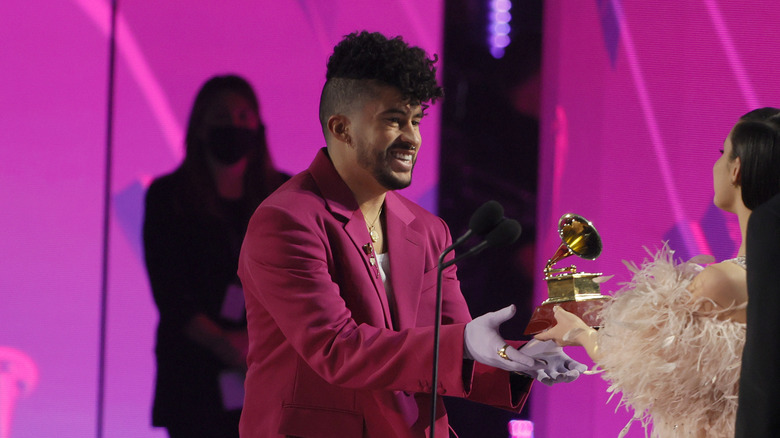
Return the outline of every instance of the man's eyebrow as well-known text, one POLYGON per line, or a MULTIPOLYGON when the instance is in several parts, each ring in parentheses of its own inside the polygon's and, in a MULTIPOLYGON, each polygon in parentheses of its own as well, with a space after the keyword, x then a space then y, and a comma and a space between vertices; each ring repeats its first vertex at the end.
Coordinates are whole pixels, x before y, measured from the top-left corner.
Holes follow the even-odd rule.
POLYGON ((382 112, 384 113, 381 114, 394 115, 401 115, 406 116, 410 114, 413 116, 416 115, 410 111, 396 107, 393 107, 388 109, 382 112))
POLYGON ((412 118, 418 118, 420 119, 427 115, 422 107, 418 107, 416 110, 410 111, 398 107, 394 107, 386 110, 381 113, 383 116, 387 116, 396 115, 406 117, 408 116, 412 118))
POLYGON ((399 108, 393 107, 383 111, 383 114, 393 115, 394 114, 402 115, 406 115, 407 113, 408 112, 399 108))

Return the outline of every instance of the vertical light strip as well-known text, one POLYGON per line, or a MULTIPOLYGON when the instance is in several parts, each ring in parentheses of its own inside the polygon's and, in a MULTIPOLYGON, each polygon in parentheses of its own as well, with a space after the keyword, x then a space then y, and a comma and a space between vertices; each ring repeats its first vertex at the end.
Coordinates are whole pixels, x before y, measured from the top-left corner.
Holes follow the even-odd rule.
POLYGON ((704 237, 694 232, 692 225, 687 217, 680 201, 677 189, 666 152, 666 148, 662 138, 655 111, 652 104, 646 83, 626 20, 619 0, 611 0, 615 11, 620 30, 621 40, 625 43, 626 56, 638 96, 640 104, 651 140, 660 172, 666 196, 670 203, 673 214, 688 254, 693 255, 705 253, 710 255, 709 245, 704 237))
MULTIPOLYGON (((552 192, 550 196, 552 206, 559 209, 560 193, 563 193, 563 179, 565 175, 565 164, 568 157, 569 147, 569 128, 568 117, 565 108, 560 105, 556 105, 555 110, 555 117, 553 123, 553 143, 554 147, 553 160, 553 169, 552 192)), ((553 245, 559 245, 557 238, 553 245)), ((558 219, 554 218, 557 224, 558 219)))
POLYGON ((731 34, 727 28, 717 4, 714 0, 704 0, 704 3, 710 16, 711 20, 729 63, 744 99, 751 110, 759 107, 758 100, 754 88, 750 82, 748 73, 746 71, 736 48, 731 37, 731 34))
POLYGON ((512 18, 510 12, 512 5, 511 0, 490 0, 489 25, 488 31, 490 52, 493 57, 498 59, 503 57, 505 49, 511 41, 510 37, 511 27, 510 23, 512 18))
MULTIPOLYGON (((436 35, 431 31, 424 14, 420 10, 421 6, 426 4, 415 1, 407 1, 400 2, 400 7, 404 9, 404 14, 409 23, 414 30, 414 34, 417 39, 423 43, 419 44, 425 49, 429 56, 442 50, 440 44, 437 44, 436 35)), ((443 15, 443 6, 439 12, 443 15)))
MULTIPOLYGON (((129 69, 148 105, 155 119, 161 128, 167 144, 177 162, 183 158, 183 129, 177 120, 161 85, 153 73, 134 36, 123 17, 119 14, 117 18, 117 48, 127 63, 129 69)), ((104 34, 108 35, 110 30, 107 19, 109 15, 109 6, 103 0, 73 0, 77 5, 87 14, 104 34)))
POLYGON ((302 13, 307 20, 312 31, 315 35, 321 51, 326 58, 329 55, 333 47, 326 23, 328 18, 324 18, 324 14, 320 11, 320 7, 327 8, 334 8, 338 5, 324 3, 319 0, 297 0, 302 13))

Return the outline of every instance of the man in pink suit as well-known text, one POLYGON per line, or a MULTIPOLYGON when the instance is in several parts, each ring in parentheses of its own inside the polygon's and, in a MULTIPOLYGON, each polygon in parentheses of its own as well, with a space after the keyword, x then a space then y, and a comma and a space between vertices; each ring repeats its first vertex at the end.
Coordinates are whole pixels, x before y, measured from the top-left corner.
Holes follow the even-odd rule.
MULTIPOLYGON (((294 177, 263 202, 251 220, 241 252, 238 270, 245 290, 250 345, 245 402, 240 427, 241 437, 424 437, 430 435, 431 372, 438 256, 452 242, 446 222, 393 191, 409 186, 421 143, 419 127, 427 103, 443 95, 436 81, 434 63, 420 48, 410 47, 399 37, 388 39, 377 33, 350 34, 333 49, 320 102, 320 120, 328 147, 321 149, 308 169, 294 177)), ((514 411, 521 410, 534 377, 546 383, 574 380, 583 368, 555 346, 545 345, 516 349, 498 335, 498 326, 515 314, 512 306, 471 320, 452 265, 444 271, 438 394, 467 398, 514 411)), ((438 398, 436 437, 449 437, 445 408, 438 398)))

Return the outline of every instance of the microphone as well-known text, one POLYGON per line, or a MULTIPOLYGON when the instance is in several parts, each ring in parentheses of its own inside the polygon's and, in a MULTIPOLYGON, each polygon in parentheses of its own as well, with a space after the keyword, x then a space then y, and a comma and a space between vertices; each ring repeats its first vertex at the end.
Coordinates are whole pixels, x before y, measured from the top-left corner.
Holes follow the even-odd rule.
POLYGON ((508 245, 514 243, 519 237, 521 233, 521 225, 516 220, 512 219, 503 218, 494 229, 487 234, 482 242, 460 255, 449 261, 442 264, 442 269, 446 268, 460 260, 477 254, 488 248, 508 245))
POLYGON ((485 203, 476 210, 472 215, 469 221, 469 229, 452 244, 443 251, 439 258, 439 264, 443 263, 443 257, 454 249, 462 244, 473 235, 484 236, 495 228, 504 218, 504 210, 499 202, 492 200, 485 203))
POLYGON ((461 259, 475 255, 487 248, 511 244, 517 240, 521 232, 521 226, 516 220, 504 218, 504 208, 496 201, 488 201, 475 211, 469 222, 469 230, 441 253, 438 262, 438 271, 436 295, 436 303, 434 327, 434 339, 430 425, 430 437, 435 436, 436 407, 437 401, 438 374, 440 333, 442 306, 442 276, 444 269, 452 265, 461 259), (443 258, 455 248, 463 243, 474 234, 484 236, 484 240, 464 253, 445 263, 443 258))
POLYGON ((469 224, 469 229, 479 236, 483 236, 492 230, 504 217, 504 210, 500 203, 494 200, 492 200, 485 203, 476 210, 470 219, 469 224))

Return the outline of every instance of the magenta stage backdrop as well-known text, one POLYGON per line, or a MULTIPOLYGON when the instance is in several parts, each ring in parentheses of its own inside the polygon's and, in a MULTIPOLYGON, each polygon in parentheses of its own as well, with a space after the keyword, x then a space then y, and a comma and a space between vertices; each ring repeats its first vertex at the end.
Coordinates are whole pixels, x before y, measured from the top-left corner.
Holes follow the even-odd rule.
MULTIPOLYGON (((98 394, 98 364, 101 300, 102 233, 105 173, 110 17, 108 0, 0 1, 0 60, 2 65, 0 131, 0 253, 0 392, 11 399, 0 398, 0 426, 11 422, 10 437, 96 437, 98 394)), ((315 0, 281 1, 234 0, 221 2, 168 0, 164 1, 118 1, 114 146, 108 266, 107 346, 103 437, 162 437, 166 434, 149 426, 154 373, 153 338, 157 319, 142 260, 140 236, 143 192, 152 177, 171 171, 183 158, 183 131, 191 104, 199 87, 211 75, 232 72, 246 76, 258 91, 273 157, 281 168, 293 174, 305 168, 323 143, 317 113, 327 56, 342 36, 361 28, 400 36, 432 53, 441 53, 443 0, 409 1, 315 0)), ((433 209, 438 175, 439 111, 435 105, 423 124, 424 148, 413 185, 405 194, 433 209)))
MULTIPOLYGON (((603 0, 578 1, 554 0, 546 1, 544 35, 542 132, 537 254, 538 273, 561 241, 554 232, 559 216, 570 211, 591 220, 603 238, 604 251, 597 261, 567 259, 585 271, 616 275, 601 287, 609 293, 629 278, 622 260, 640 262, 648 255, 642 246, 654 251, 666 240, 682 260, 701 253, 714 255, 718 260, 734 256, 741 240, 734 215, 720 212, 712 203, 712 166, 733 123, 748 110, 763 106, 780 106, 780 59, 777 55, 780 10, 774 1, 698 0, 693 1, 603 0)), ((614 399, 607 402, 606 384, 597 376, 586 376, 571 384, 535 388, 531 409, 537 437, 615 438, 631 417, 614 399)), ((645 437, 641 426, 635 422, 627 437, 645 437)), ((542 283, 535 290, 538 302, 547 297, 542 283)), ((572 352, 584 360, 581 352, 572 352)))
MULTIPOLYGON (((597 261, 575 261, 581 269, 617 275, 604 286, 609 291, 628 278, 620 260, 642 260, 644 245, 655 248, 667 239, 682 258, 708 252, 720 259, 733 256, 740 239, 735 222, 712 206, 711 166, 732 123, 746 110, 765 105, 780 106, 776 28, 780 15, 774 1, 551 0, 546 3, 538 258, 538 271, 559 244, 553 230, 560 214, 573 211, 592 220, 604 239, 604 254, 597 261)), ((66 0, 46 2, 0 2, 0 60, 2 64, 0 132, 0 254, 0 393, 0 427, 9 426, 12 438, 96 436, 101 289, 109 17, 107 0, 66 0)), ((259 92, 273 157, 282 169, 294 173, 304 168, 322 142, 317 120, 317 105, 327 54, 342 35, 363 28, 401 35, 432 52, 441 52, 443 0, 405 1, 318 0, 199 2, 171 1, 119 2, 114 143, 108 264, 107 348, 103 435, 109 437, 161 437, 165 434, 148 426, 153 380, 153 335, 157 319, 141 258, 140 229, 144 189, 151 178, 174 169, 183 156, 182 131, 195 91, 209 75, 230 72, 246 75, 259 92)), ((594 375, 568 385, 535 388, 531 409, 537 438, 616 436, 630 416, 607 398, 605 384, 594 375)), ((438 109, 424 124, 425 150, 408 195, 433 211, 437 197, 438 109)), ((628 437, 644 436, 636 424, 628 437)), ((515 2, 514 14, 522 13, 521 2, 515 2)), ((537 287, 537 301, 544 299, 544 291, 537 287)))

